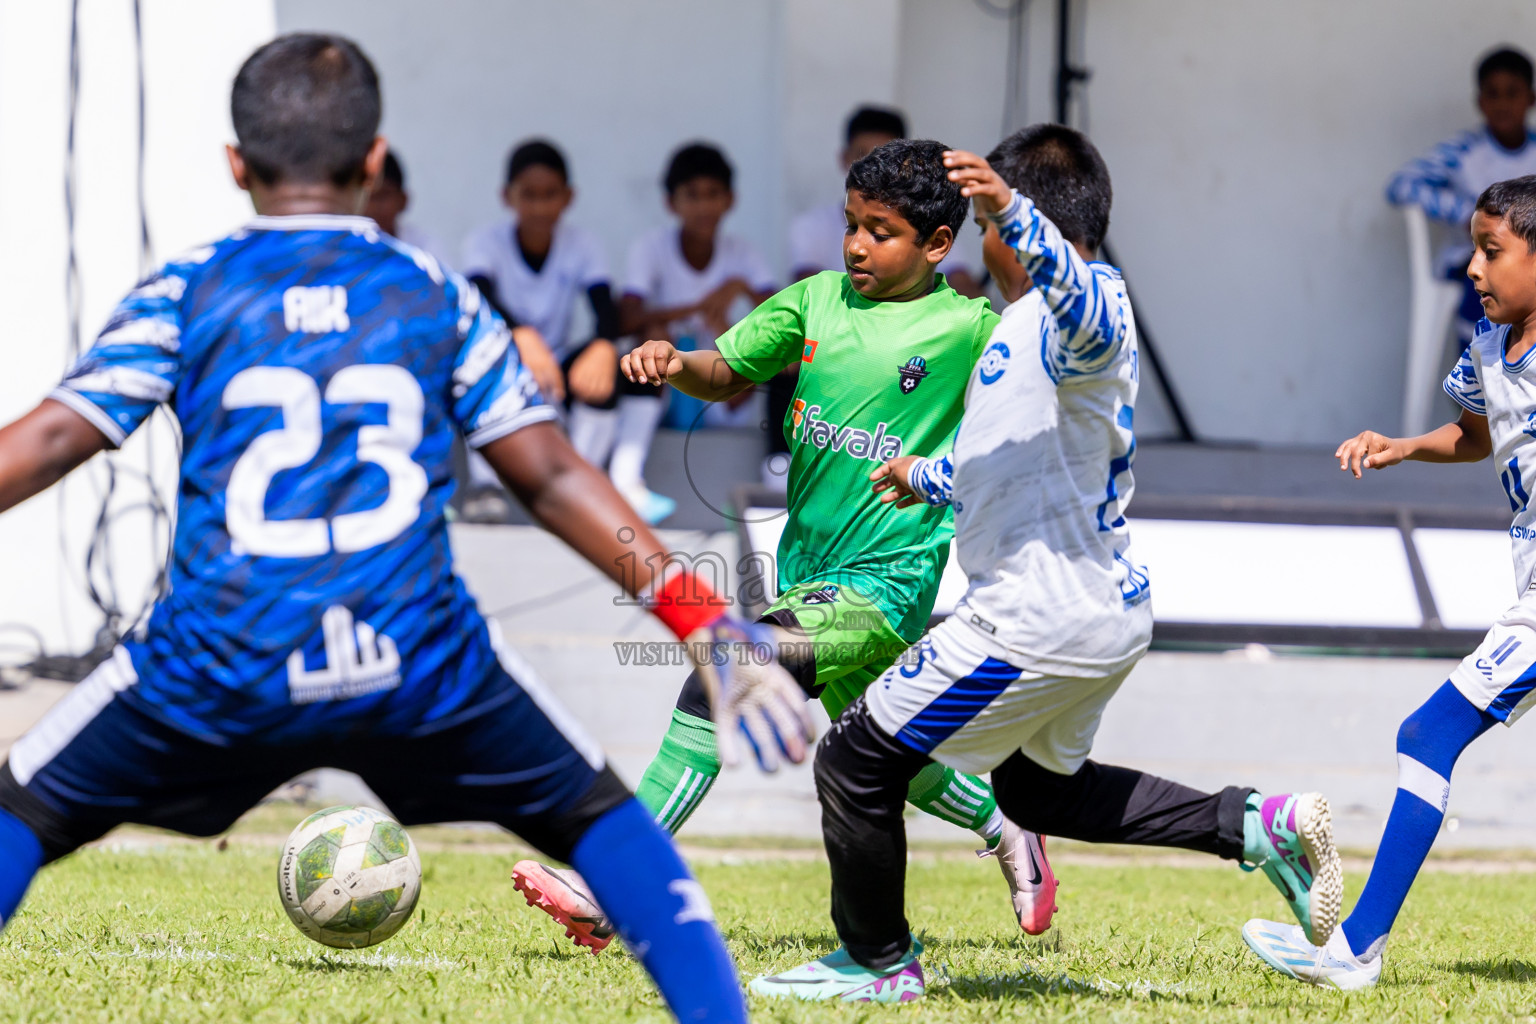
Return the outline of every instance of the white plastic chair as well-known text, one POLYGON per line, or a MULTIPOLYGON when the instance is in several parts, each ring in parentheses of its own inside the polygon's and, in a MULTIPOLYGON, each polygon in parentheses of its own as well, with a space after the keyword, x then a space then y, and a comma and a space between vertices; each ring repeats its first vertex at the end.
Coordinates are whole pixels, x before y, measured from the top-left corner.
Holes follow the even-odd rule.
POLYGON ((1409 204, 1402 207, 1407 229, 1410 272, 1410 314, 1404 402, 1404 434, 1410 436, 1425 432, 1432 427, 1433 402, 1446 371, 1445 360, 1448 334, 1461 297, 1460 284, 1442 278, 1435 272, 1429 220, 1421 207, 1409 204))

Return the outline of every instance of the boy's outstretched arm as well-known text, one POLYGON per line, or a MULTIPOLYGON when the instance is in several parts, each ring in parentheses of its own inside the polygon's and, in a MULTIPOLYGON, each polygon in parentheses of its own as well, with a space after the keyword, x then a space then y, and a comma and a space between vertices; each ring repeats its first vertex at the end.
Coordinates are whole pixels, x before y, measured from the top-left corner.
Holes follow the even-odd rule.
POLYGON ((702 400, 714 402, 726 400, 753 386, 752 380, 733 369, 718 351, 710 349, 682 352, 666 340, 647 341, 622 357, 620 361, 621 372, 632 382, 659 385, 669 383, 685 393, 702 400))
POLYGON ((531 424, 482 446, 481 452, 535 519, 635 597, 646 600, 660 619, 685 643, 710 695, 721 759, 727 766, 738 762, 737 733, 743 733, 765 772, 777 769, 779 752, 793 764, 805 760, 814 732, 803 691, 778 663, 746 656, 745 644, 774 644, 766 627, 750 625, 726 614, 726 603, 681 571, 656 537, 604 475, 579 456, 554 422, 531 424))
POLYGON ((977 213, 990 218, 997 227, 1001 237, 1014 251, 1061 327, 1060 355, 1049 368, 1054 376, 1065 373, 1079 375, 1097 372, 1111 365, 1119 353, 1128 329, 1123 303, 1111 301, 1087 259, 1030 200, 1010 188, 981 156, 959 150, 944 153, 950 180, 961 185, 962 194, 974 201, 977 213))
POLYGON ((43 491, 95 454, 109 447, 109 441, 100 430, 78 413, 59 401, 46 399, 30 412, 0 429, 0 511, 6 510, 43 491))
POLYGON ((1391 438, 1372 431, 1366 431, 1344 442, 1335 452, 1341 471, 1351 471, 1356 479, 1362 478, 1362 469, 1382 469, 1407 460, 1444 463, 1481 461, 1492 453, 1492 444, 1486 417, 1464 409, 1457 421, 1446 424, 1425 434, 1408 438, 1391 438))

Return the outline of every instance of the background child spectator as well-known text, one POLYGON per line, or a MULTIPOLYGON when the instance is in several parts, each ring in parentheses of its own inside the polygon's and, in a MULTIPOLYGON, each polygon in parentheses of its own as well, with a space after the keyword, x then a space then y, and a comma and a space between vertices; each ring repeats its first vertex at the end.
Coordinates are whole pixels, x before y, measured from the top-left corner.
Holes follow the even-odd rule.
MULTIPOLYGON (((528 140, 514 148, 508 159, 502 199, 512 215, 482 227, 466 238, 459 267, 512 325, 537 330, 539 340, 519 338, 519 348, 551 401, 568 400, 568 428, 574 448, 591 463, 603 465, 612 448, 616 423, 617 353, 612 339, 619 334, 618 311, 612 295, 607 261, 597 237, 562 218, 575 196, 564 155, 547 140, 528 140), (572 330, 575 307, 582 294, 591 305, 594 333, 583 339, 572 330)), ((499 483, 472 465, 472 482, 502 492, 499 483)))
POLYGON ((382 175, 369 195, 364 213, 390 235, 428 253, 446 265, 450 265, 437 238, 412 221, 403 220, 401 215, 409 208, 409 194, 406 190, 402 165, 393 149, 386 153, 382 175))
MULTIPOLYGON (((773 292, 776 284, 764 260, 749 242, 718 229, 734 203, 732 167, 718 147, 697 142, 678 149, 671 158, 664 179, 667 207, 678 223, 647 233, 631 246, 620 311, 624 332, 645 339, 668 339, 683 351, 713 348, 720 333, 773 292)), ((673 500, 650 492, 642 479, 646 454, 664 412, 663 399, 652 394, 625 396, 619 404, 618 437, 610 468, 613 483, 650 522, 658 522, 676 508, 673 500)), ((704 408, 696 399, 673 393, 669 423, 685 430, 701 419, 708 426, 758 426, 763 416, 749 391, 734 401, 704 408)))
POLYGON ((1465 271, 1473 251, 1467 229, 1478 197, 1490 184, 1536 172, 1536 149, 1526 128, 1526 118, 1536 99, 1533 89, 1533 65, 1528 55, 1511 47, 1501 47, 1484 56, 1476 68, 1476 103, 1485 124, 1438 145, 1430 153, 1405 165, 1389 182, 1386 198, 1394 205, 1419 204, 1429 217, 1458 226, 1458 237, 1439 252, 1440 269, 1447 279, 1460 282, 1465 290, 1457 318, 1457 333, 1461 348, 1465 349, 1484 313, 1465 271))

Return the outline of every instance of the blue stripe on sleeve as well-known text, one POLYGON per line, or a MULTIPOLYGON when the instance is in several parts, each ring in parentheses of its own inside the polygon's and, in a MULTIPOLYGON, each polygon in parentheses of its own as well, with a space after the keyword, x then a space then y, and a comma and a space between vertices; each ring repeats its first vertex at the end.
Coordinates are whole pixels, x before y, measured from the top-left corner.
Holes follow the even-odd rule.
POLYGON ((1099 373, 1113 365, 1123 350, 1129 327, 1129 308, 1119 284, 1119 272, 1105 263, 1087 263, 1053 224, 1025 197, 1016 192, 1008 207, 993 218, 1003 240, 1016 250, 1020 261, 1040 291, 1060 330, 1058 340, 1047 338, 1043 358, 1048 373, 1058 382, 1064 377, 1099 373))

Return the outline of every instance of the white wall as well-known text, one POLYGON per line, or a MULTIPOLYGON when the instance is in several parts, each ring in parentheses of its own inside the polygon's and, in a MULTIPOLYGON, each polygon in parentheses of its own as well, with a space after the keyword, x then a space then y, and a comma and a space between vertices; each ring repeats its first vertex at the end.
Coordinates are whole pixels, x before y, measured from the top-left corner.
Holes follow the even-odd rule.
MULTIPOLYGON (((66 238, 63 196, 69 27, 69 4, 0 0, 0 304, 6 309, 5 372, 0 375, 0 423, 31 408, 59 378, 67 363, 66 238)), ((146 0, 143 6, 147 77, 147 205, 157 259, 226 232, 250 214, 249 205, 229 181, 221 146, 232 137, 227 111, 229 85, 239 64, 255 45, 273 33, 270 0, 225 0, 216 6, 192 0, 146 0)), ((82 294, 82 344, 88 345, 116 302, 134 284, 140 269, 133 161, 137 123, 131 8, 129 0, 84 0, 81 4, 81 91, 76 136, 78 196, 77 232, 82 294)), ((100 618, 85 599, 80 577, 89 526, 99 505, 95 490, 104 477, 98 461, 92 468, 0 517, 0 624, 20 622, 36 627, 55 650, 87 648, 100 618)), ((154 573, 149 524, 141 517, 124 518, 113 561, 126 604, 139 597, 154 573)), ((119 459, 142 470, 151 448, 162 493, 171 493, 173 440, 163 423, 136 434, 119 459)), ((132 503, 143 493, 128 485, 118 504, 132 503)), ((0 644, 17 639, 0 633, 0 644)))
POLYGON ((325 30, 353 37, 377 64, 384 88, 384 131, 402 157, 412 198, 411 215, 455 254, 468 230, 502 214, 500 192, 506 157, 513 144, 531 135, 549 136, 566 152, 578 197, 569 217, 600 234, 620 276, 629 240, 667 220, 661 179, 669 154, 682 143, 703 139, 721 145, 736 169, 737 206, 725 226, 759 244, 777 266, 785 174, 779 135, 782 11, 773 0, 660 0, 631 4, 584 0, 503 3, 445 0, 424 4, 401 0, 277 0, 277 21, 280 31, 325 30))
MULTIPOLYGON (((1407 298, 1407 267, 1401 218, 1381 197, 1395 167, 1447 136, 1474 125, 1472 70, 1478 55, 1502 41, 1536 50, 1536 7, 1520 0, 1377 0, 1351 3, 1305 0, 1284 4, 1215 4, 1202 0, 1076 0, 1078 60, 1093 71, 1079 119, 1102 149, 1114 177, 1116 194, 1111 239, 1135 292, 1140 319, 1151 328, 1198 431, 1211 438, 1329 445, 1367 426, 1395 432, 1400 423, 1407 298)), ((901 97, 922 132, 952 124, 958 144, 988 145, 1001 121, 1005 24, 970 2, 904 0, 901 97)), ((1049 117, 1053 103, 1054 3, 1031 2, 1029 108, 1033 120, 1049 117)))

